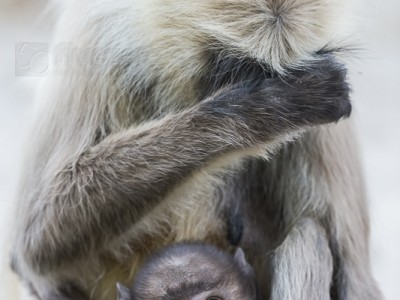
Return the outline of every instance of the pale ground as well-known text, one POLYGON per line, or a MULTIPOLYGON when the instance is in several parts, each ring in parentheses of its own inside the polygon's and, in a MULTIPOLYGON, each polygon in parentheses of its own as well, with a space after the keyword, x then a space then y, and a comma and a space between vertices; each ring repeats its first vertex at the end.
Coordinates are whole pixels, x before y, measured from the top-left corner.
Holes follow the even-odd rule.
MULTIPOLYGON (((396 89, 400 89, 400 0, 382 0, 368 8, 370 12, 362 28, 365 39, 369 44, 369 51, 362 54, 362 58, 352 65, 353 98, 355 109, 354 115, 358 129, 370 199, 370 208, 372 220, 372 241, 371 245, 374 273, 387 300, 400 300, 400 139, 400 100, 396 89)), ((18 170, 23 150, 23 137, 28 127, 33 107, 33 88, 42 81, 44 77, 15 77, 15 44, 19 42, 45 42, 49 39, 43 25, 46 21, 37 22, 37 16, 41 10, 37 5, 23 6, 16 9, 1 3, 14 0, 0 0, 0 182, 0 300, 28 299, 21 295, 15 279, 6 268, 8 240, 9 220, 12 215, 10 206, 15 188, 18 170)))

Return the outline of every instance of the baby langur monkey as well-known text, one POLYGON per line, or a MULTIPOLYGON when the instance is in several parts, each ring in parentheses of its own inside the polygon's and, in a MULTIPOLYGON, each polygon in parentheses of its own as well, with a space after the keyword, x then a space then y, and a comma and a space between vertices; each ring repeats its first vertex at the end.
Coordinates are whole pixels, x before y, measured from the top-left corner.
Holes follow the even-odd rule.
POLYGON ((132 288, 128 289, 121 284, 117 284, 118 290, 118 300, 159 300, 163 299, 174 300, 182 299, 189 300, 256 300, 257 296, 254 273, 252 268, 247 262, 242 249, 238 248, 233 257, 219 250, 213 246, 197 243, 179 243, 166 248, 151 257, 137 275, 132 288))

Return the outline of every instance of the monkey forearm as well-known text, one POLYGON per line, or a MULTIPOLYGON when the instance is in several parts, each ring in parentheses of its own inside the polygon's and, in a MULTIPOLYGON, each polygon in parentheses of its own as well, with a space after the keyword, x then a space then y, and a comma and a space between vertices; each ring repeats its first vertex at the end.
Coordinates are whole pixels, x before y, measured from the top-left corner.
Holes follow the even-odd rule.
MULTIPOLYGON (((100 240, 120 234, 163 199, 166 193, 193 171, 212 158, 230 151, 254 145, 257 140, 245 123, 234 121, 227 111, 223 112, 221 107, 212 115, 212 108, 207 104, 180 114, 168 116, 161 120, 141 128, 132 128, 121 133, 110 136, 84 153, 77 159, 68 163, 38 195, 39 201, 34 201, 41 205, 33 208, 29 213, 29 219, 22 241, 26 258, 29 264, 39 272, 45 272, 55 267, 65 259, 70 259, 88 251, 92 246, 99 246, 100 240)), ((273 129, 274 137, 270 138, 276 141, 279 130, 273 129)), ((288 125, 281 130, 290 130, 288 125)))

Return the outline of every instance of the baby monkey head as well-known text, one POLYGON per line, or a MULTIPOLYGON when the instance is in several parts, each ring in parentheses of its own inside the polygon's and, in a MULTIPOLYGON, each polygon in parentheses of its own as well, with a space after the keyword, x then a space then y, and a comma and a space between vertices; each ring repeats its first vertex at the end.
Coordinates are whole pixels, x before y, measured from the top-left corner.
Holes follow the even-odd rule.
POLYGON ((239 248, 233 257, 212 246, 198 243, 180 243, 168 247, 151 257, 136 276, 133 287, 129 289, 118 283, 118 300, 257 300, 255 279, 253 270, 246 260, 243 251, 239 248))

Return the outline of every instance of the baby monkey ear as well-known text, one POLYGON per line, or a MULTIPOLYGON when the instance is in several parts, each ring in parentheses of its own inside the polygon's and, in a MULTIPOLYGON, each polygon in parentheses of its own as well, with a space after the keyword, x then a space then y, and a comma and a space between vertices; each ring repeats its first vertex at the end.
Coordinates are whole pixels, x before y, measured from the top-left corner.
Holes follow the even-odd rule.
POLYGON ((235 262, 239 267, 243 273, 249 276, 253 276, 254 274, 252 267, 249 265, 245 257, 245 255, 242 249, 240 248, 238 248, 235 252, 234 258, 235 262))
POLYGON ((117 291, 118 295, 117 300, 134 300, 134 299, 131 294, 130 290, 120 283, 117 283, 117 291))

